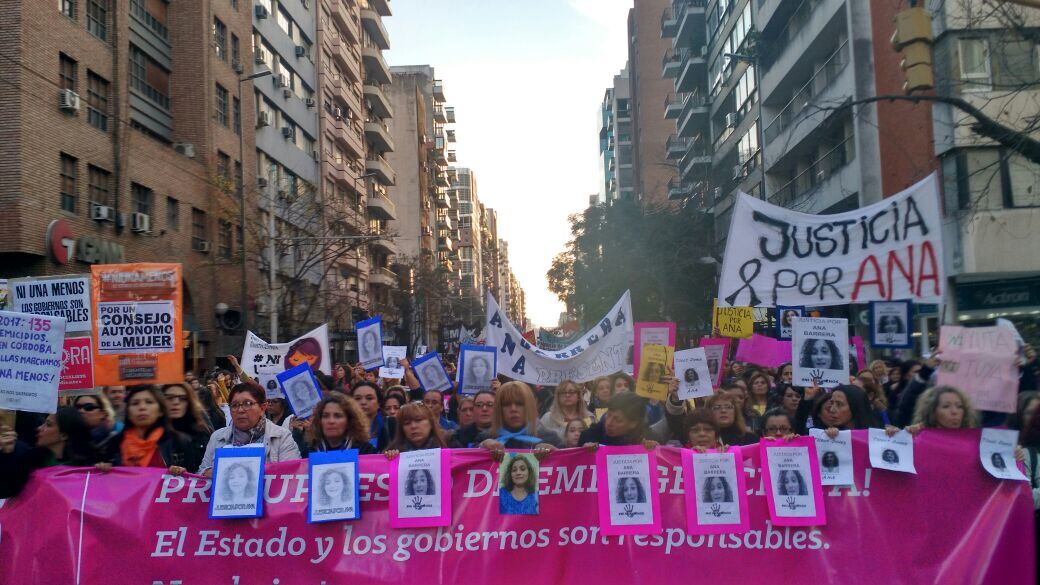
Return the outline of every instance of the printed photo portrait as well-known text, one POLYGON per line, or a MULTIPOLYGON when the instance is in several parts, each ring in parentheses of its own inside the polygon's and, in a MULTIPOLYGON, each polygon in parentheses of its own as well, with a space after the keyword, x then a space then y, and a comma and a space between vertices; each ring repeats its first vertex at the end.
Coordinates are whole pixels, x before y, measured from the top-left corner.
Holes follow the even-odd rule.
POLYGON ((366 326, 358 328, 358 353, 359 361, 366 370, 372 369, 383 364, 381 329, 381 320, 374 320, 376 321, 366 326))
POLYGON ((781 496, 804 496, 808 495, 808 487, 801 471, 797 470, 781 470, 775 482, 776 488, 776 493, 781 496))
POLYGON ((725 477, 717 476, 710 476, 704 482, 701 494, 701 501, 704 503, 730 503, 734 501, 733 490, 725 477))
POLYGON ((249 504, 255 502, 257 486, 257 463, 244 458, 240 460, 225 459, 220 475, 217 498, 219 502, 235 504, 249 504))
POLYGON ((445 371, 438 357, 434 354, 433 356, 415 366, 416 375, 424 390, 444 390, 451 387, 452 384, 445 371))
MULTIPOLYGON (((699 380, 699 376, 694 368, 687 368, 683 374, 683 379, 686 384, 692 385, 696 384, 699 380)), ((709 362, 709 369, 710 367, 710 360, 709 362)))
POLYGON ((459 380, 462 385, 462 391, 469 394, 490 389, 492 380, 495 374, 493 362, 495 358, 493 352, 468 349, 464 346, 461 350, 461 366, 462 370, 459 374, 459 380))
POLYGON ((219 448, 215 453, 209 513, 210 518, 233 518, 256 517, 262 515, 262 505, 261 492, 263 488, 261 477, 263 466, 263 448, 219 448))
POLYGON ((826 473, 834 473, 838 471, 839 467, 839 459, 837 455, 834 451, 823 451, 821 455, 821 466, 826 473))
POLYGON ((656 384, 660 383, 665 373, 665 368, 660 364, 655 362, 651 362, 642 367, 641 366, 640 378, 644 381, 656 384))
POLYGON ((792 335, 793 319, 804 316, 805 308, 803 307, 777 306, 777 326, 776 337, 781 340, 789 340, 792 335))
POLYGON ((326 465, 315 473, 315 483, 313 496, 317 503, 319 509, 326 508, 339 507, 352 504, 354 499, 354 486, 350 472, 351 466, 338 466, 326 465))
POLYGON ((799 365, 803 368, 835 370, 842 370, 841 352, 833 340, 827 339, 809 338, 803 342, 799 355, 799 365))
POLYGON ((628 504, 643 503, 647 502, 645 488, 639 478, 633 477, 623 477, 618 479, 615 494, 615 502, 619 504, 628 504))
POLYGON ((905 301, 878 301, 870 303, 870 313, 872 344, 877 347, 908 347, 912 344, 911 333, 912 303, 905 301))
POLYGON ((298 368, 298 369, 278 374, 278 380, 281 385, 284 395, 296 417, 303 419, 309 418, 322 397, 320 390, 317 386, 313 375, 307 368, 298 368))
POLYGON ((718 375, 719 370, 720 360, 716 358, 712 357, 707 357, 707 366, 713 377, 718 375))
POLYGON ((1000 453, 994 452, 991 457, 991 461, 992 465, 995 469, 1001 470, 1005 470, 1007 467, 1004 457, 1000 453))
POLYGON ((887 463, 894 464, 899 464, 899 458, 898 454, 895 450, 891 449, 886 449, 882 451, 882 460, 887 463))
POLYGON ((405 495, 410 496, 431 496, 436 495, 436 485, 429 469, 412 469, 408 471, 405 483, 405 495))
POLYGON ((503 461, 499 468, 499 513, 505 515, 535 515, 539 514, 538 499, 538 462, 531 454, 521 453, 510 453, 503 461))

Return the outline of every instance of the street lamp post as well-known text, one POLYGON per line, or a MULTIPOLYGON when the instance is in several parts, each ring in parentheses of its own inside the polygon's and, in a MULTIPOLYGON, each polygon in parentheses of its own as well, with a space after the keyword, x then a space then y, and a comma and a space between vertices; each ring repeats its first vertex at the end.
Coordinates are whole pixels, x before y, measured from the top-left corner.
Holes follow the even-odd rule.
POLYGON ((239 228, 241 235, 240 247, 241 259, 241 320, 243 335, 248 331, 249 323, 247 280, 246 230, 245 226, 246 218, 246 204, 244 193, 245 164, 244 157, 244 127, 241 122, 242 118, 242 107, 246 102, 242 98, 242 86, 244 82, 271 75, 272 71, 268 69, 238 79, 239 113, 239 162, 242 172, 240 176, 236 177, 240 204, 240 219, 239 228))

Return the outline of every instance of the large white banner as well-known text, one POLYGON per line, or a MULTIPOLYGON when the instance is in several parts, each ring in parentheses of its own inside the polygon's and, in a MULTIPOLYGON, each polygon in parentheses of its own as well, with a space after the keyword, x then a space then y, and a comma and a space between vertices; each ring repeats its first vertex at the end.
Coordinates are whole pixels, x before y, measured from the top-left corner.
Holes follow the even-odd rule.
POLYGON ((633 334, 630 293, 626 291, 609 312, 591 329, 570 345, 558 351, 545 351, 527 341, 505 314, 491 294, 487 294, 487 306, 486 345, 498 348, 498 372, 513 379, 533 384, 554 385, 563 380, 582 382, 621 371, 632 360, 633 334))
POLYGON ((289 342, 272 344, 263 340, 252 332, 248 332, 240 363, 242 370, 265 388, 268 398, 283 398, 276 375, 302 363, 308 363, 312 369, 331 375, 332 367, 329 350, 328 325, 324 324, 289 342))
POLYGON ((937 178, 934 174, 907 189, 870 206, 835 215, 810 215, 779 207, 741 193, 734 208, 724 259, 719 292, 719 305, 726 306, 773 307, 777 305, 837 305, 886 300, 912 300, 919 303, 942 303, 945 289, 941 227, 941 210, 937 178))

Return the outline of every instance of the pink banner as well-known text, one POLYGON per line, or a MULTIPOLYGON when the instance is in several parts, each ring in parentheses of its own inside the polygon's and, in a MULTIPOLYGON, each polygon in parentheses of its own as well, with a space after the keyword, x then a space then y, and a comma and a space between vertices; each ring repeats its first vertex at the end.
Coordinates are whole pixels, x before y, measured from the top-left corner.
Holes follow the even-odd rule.
POLYGON ((811 437, 798 437, 791 440, 773 440, 767 439, 759 444, 761 467, 771 520, 779 526, 811 526, 827 524, 827 517, 815 440, 811 437))
POLYGON ((696 453, 690 449, 681 449, 687 517, 687 531, 691 534, 706 534, 743 533, 749 529, 749 517, 747 506, 746 474, 743 469, 741 447, 732 446, 722 451, 714 450, 704 454, 696 453), (710 480, 720 483, 696 489, 687 489, 691 478, 705 477, 704 485, 710 480), (700 469, 701 460, 713 457, 723 459, 719 463, 709 460, 706 465, 707 469, 700 469), (721 497, 714 497, 712 490, 715 486, 722 490, 721 497), (735 472, 731 482, 728 478, 730 467, 735 472), (703 523, 702 519, 707 517, 708 521, 703 523))
POLYGON ((477 579, 483 584, 514 583, 520 578, 535 583, 614 583, 622 576, 638 575, 642 583, 667 583, 695 568, 698 582, 784 582, 1030 584, 1035 573, 1033 507, 1028 483, 996 480, 979 464, 979 431, 925 431, 914 440, 918 476, 869 470, 865 431, 854 431, 855 486, 825 490, 827 526, 777 528, 770 520, 762 485, 757 444, 741 449, 747 480, 750 530, 742 534, 696 535, 688 534, 679 449, 661 448, 655 451, 663 530, 660 535, 604 537, 599 531, 594 456, 581 448, 555 452, 540 466, 540 516, 499 516, 495 480, 497 466, 483 450, 458 450, 452 454, 452 523, 450 527, 396 530, 389 527, 388 492, 390 463, 381 454, 360 457, 361 520, 315 524, 306 523, 307 461, 275 463, 267 466, 265 518, 255 520, 208 520, 207 515, 208 479, 164 476, 161 469, 119 468, 105 475, 86 469, 51 468, 38 472, 21 495, 0 508, 0 585, 71 583, 166 583, 266 585, 273 583, 452 583, 477 579))
POLYGON ((770 368, 776 368, 783 364, 792 362, 792 347, 790 341, 784 341, 753 333, 752 338, 740 339, 735 356, 735 360, 770 368))
POLYGON ((59 391, 87 390, 94 387, 93 364, 93 353, 90 337, 81 337, 77 338, 65 338, 62 356, 62 368, 60 376, 59 391))

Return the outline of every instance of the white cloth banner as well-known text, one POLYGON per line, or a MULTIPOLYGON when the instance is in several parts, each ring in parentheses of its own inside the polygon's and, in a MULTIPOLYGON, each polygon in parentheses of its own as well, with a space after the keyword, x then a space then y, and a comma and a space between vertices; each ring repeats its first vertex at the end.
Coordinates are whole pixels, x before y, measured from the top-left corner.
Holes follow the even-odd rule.
POLYGON ((776 206, 742 193, 735 204, 729 234, 740 234, 727 240, 718 298, 719 306, 773 307, 777 305, 839 305, 884 300, 911 300, 918 303, 942 303, 945 290, 941 228, 942 219, 937 176, 933 174, 909 188, 870 206, 834 215, 810 215, 776 206))
POLYGON ((487 294, 487 306, 486 345, 496 347, 498 351, 498 372, 510 378, 533 384, 554 385, 565 379, 582 382, 621 371, 630 362, 633 343, 633 327, 630 292, 628 290, 595 327, 584 334, 568 347, 558 351, 545 351, 527 341, 499 307, 498 303, 491 294, 487 294))
POLYGON ((248 332, 240 362, 242 370, 266 389, 268 398, 281 398, 282 393, 275 375, 307 361, 313 368, 330 376, 332 371, 328 337, 328 325, 324 324, 289 342, 272 344, 263 340, 252 332, 248 332))

